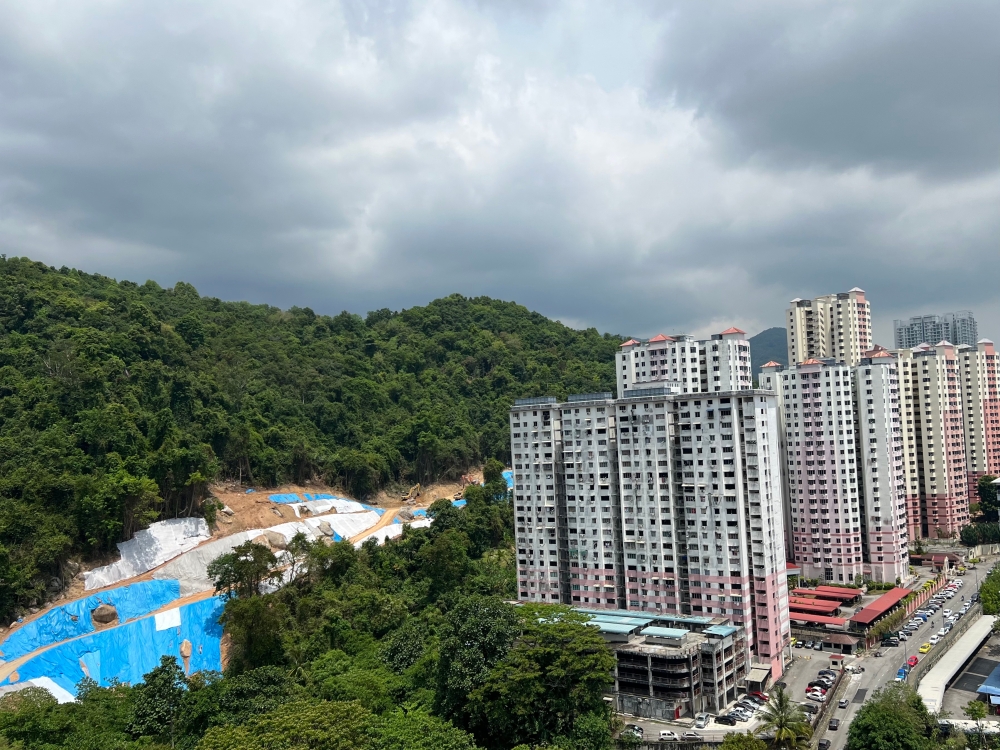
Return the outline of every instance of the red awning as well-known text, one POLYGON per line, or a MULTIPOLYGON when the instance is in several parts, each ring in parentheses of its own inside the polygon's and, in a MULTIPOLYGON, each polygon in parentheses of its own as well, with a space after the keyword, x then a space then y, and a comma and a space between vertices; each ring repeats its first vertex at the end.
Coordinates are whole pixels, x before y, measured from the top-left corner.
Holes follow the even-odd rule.
POLYGON ((861 589, 820 585, 815 589, 819 592, 825 592, 842 595, 847 594, 853 597, 861 596, 863 592, 861 589))
POLYGON ((815 589, 797 588, 791 591, 791 595, 801 597, 825 600, 846 601, 850 601, 856 598, 856 595, 839 593, 815 589))
POLYGON ((794 612, 790 612, 790 620, 799 623, 829 625, 836 625, 842 627, 847 621, 843 618, 832 617, 814 614, 806 614, 794 612))
POLYGON ((852 622, 865 626, 869 625, 897 605, 903 599, 910 594, 915 592, 908 589, 898 587, 891 590, 877 599, 854 616, 850 618, 852 622))

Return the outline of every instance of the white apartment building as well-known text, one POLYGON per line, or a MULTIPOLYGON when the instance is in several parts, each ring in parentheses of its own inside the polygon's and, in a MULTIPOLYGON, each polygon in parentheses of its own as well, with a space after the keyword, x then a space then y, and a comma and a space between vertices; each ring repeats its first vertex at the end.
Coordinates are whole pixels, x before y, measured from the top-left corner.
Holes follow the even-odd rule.
POLYGON ((778 408, 774 394, 751 390, 685 394, 675 386, 631 389, 615 400, 608 394, 583 394, 558 404, 554 399, 517 400, 510 414, 513 464, 519 598, 523 601, 559 601, 577 606, 705 617, 727 616, 745 631, 747 645, 776 680, 783 671, 782 652, 790 643, 785 556, 778 408))
POLYGON ((911 348, 927 342, 945 340, 958 345, 966 344, 975 347, 979 339, 978 326, 971 311, 961 311, 942 315, 927 315, 911 317, 908 321, 894 320, 895 349, 911 348))
POLYGON ((785 315, 788 326, 788 363, 793 365, 812 358, 818 359, 829 358, 855 367, 873 344, 871 325, 870 303, 866 300, 864 290, 856 287, 847 292, 821 296, 814 299, 793 299, 785 315))
POLYGON ((909 537, 946 537, 956 533, 969 522, 968 475, 966 460, 966 436, 963 421, 963 393, 958 351, 949 342, 943 341, 935 346, 925 345, 897 351, 900 368, 904 427, 903 431, 909 537))
POLYGON ((976 488, 979 478, 985 474, 1000 476, 1000 384, 998 380, 1000 365, 993 341, 981 338, 975 346, 961 345, 955 347, 959 373, 959 385, 962 395, 962 405, 969 501, 976 501, 976 488))
POLYGON ((883 583, 909 578, 898 373, 895 359, 884 351, 854 367, 830 359, 810 359, 788 369, 773 361, 762 368, 760 385, 777 393, 783 418, 785 464, 784 475, 788 490, 788 557, 801 567, 803 577, 850 584, 858 577, 883 583))
POLYGON ((660 333, 647 341, 632 339, 622 344, 616 369, 618 393, 624 395, 629 388, 646 387, 651 384, 676 385, 681 393, 718 392, 743 390, 752 388, 753 375, 751 370, 750 347, 744 331, 734 327, 712 336, 709 340, 697 340, 691 335, 666 336, 660 333))

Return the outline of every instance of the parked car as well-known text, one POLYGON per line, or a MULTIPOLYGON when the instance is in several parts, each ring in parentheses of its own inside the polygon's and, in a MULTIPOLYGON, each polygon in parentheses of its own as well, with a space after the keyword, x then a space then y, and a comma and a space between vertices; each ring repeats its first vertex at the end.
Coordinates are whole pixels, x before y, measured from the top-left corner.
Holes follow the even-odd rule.
POLYGON ((831 718, 828 725, 829 730, 835 731, 839 728, 840 720, 836 718, 831 718))
POLYGON ((699 741, 703 738, 698 733, 691 731, 686 731, 681 736, 682 741, 699 741))
POLYGON ((621 734, 626 736, 630 735, 640 739, 643 737, 644 731, 642 727, 638 725, 632 724, 627 724, 621 734))
POLYGON ((911 668, 917 665, 919 660, 917 656, 913 655, 907 659, 907 663, 911 668))
POLYGON ((674 732, 670 730, 661 730, 659 733, 659 741, 678 741, 679 739, 678 735, 674 732))
POLYGON ((715 723, 731 726, 736 726, 737 720, 733 717, 728 714, 718 716, 714 718, 715 723))
POLYGON ((818 746, 818 750, 829 750, 832 744, 832 741, 824 738, 819 741, 818 746))
POLYGON ((822 651, 823 647, 823 643, 820 641, 818 641, 814 644, 813 649, 818 651, 822 651))
POLYGON ((828 692, 828 688, 822 684, 816 683, 817 684, 810 683, 806 690, 807 693, 812 692, 819 692, 824 695, 828 692))
POLYGON ((806 699, 821 703, 825 701, 825 695, 818 693, 809 693, 806 695, 806 699))
POLYGON ((941 640, 941 636, 933 636, 929 639, 929 643, 932 645, 936 645, 941 640))
POLYGON ((710 718, 708 713, 701 712, 695 715, 695 728, 703 728, 707 726, 710 718))
POLYGON ((803 648, 805 644, 801 641, 797 641, 794 645, 794 648, 803 648))
MULTIPOLYGON (((750 697, 757 698, 762 700, 766 702, 769 701, 769 694, 758 691, 754 691, 749 693, 750 697)), ((778 683, 778 687, 788 687, 783 683, 778 683)))
POLYGON ((953 611, 949 609, 945 609, 942 614, 946 618, 951 616, 953 611))
POLYGON ((932 648, 932 643, 928 642, 921 645, 919 649, 919 653, 924 654, 928 653, 932 648))
POLYGON ((844 698, 846 699, 841 699, 838 703, 838 707, 842 709, 847 708, 849 704, 849 703, 848 699, 844 698))
POLYGON ((800 704, 801 708, 806 712, 810 714, 818 713, 820 709, 816 706, 810 703, 804 703, 800 704))
POLYGON ((814 641, 810 640, 805 642, 805 648, 810 649, 812 649, 814 645, 814 641))
POLYGON ((821 676, 826 675, 836 679, 838 673, 833 670, 827 669, 819 670, 817 674, 821 676))

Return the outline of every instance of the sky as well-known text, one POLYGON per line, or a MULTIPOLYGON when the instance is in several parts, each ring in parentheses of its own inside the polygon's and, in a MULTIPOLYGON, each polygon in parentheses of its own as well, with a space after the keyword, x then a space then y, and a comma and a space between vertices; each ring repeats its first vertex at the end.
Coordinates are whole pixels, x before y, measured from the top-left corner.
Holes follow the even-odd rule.
POLYGON ((704 336, 735 324, 752 334, 781 322, 789 300, 862 287, 872 303, 876 340, 891 347, 893 318, 971 308, 984 335, 1000 341, 1000 44, 1000 4, 996 0, 814 1, 790 0, 651 2, 405 1, 107 0, 0 0, 0 252, 120 278, 192 283, 205 295, 336 313, 412 307, 452 293, 510 299, 570 325, 635 336, 685 332, 704 336))

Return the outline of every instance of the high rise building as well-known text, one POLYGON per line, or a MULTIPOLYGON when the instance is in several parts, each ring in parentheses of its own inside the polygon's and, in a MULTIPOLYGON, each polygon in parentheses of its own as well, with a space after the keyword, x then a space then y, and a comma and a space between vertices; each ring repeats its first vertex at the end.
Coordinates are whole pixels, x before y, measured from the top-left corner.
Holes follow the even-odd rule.
POLYGON ((856 287, 847 292, 821 296, 814 299, 793 299, 787 311, 788 337, 788 363, 793 365, 811 358, 820 359, 829 358, 855 367, 873 344, 871 326, 870 303, 866 300, 864 291, 856 287))
POLYGON ((646 341, 631 339, 622 344, 617 369, 618 394, 623 394, 630 388, 642 387, 646 384, 676 384, 682 393, 717 392, 748 389, 752 387, 753 376, 751 371, 750 348, 745 332, 737 328, 730 328, 705 340, 697 340, 691 335, 667 336, 660 334, 646 341))
POLYGON ((853 367, 831 359, 809 359, 788 369, 773 361, 761 368, 760 387, 775 391, 781 408, 788 506, 786 523, 789 559, 801 567, 803 577, 850 584, 857 578, 889 583, 909 577, 898 374, 895 358, 883 350, 853 367))
POLYGON ((926 344, 898 351, 902 399, 902 417, 905 422, 903 436, 904 461, 906 480, 908 527, 910 538, 951 536, 969 522, 968 471, 966 460, 966 433, 963 416, 963 390, 961 386, 959 356, 955 346, 945 340, 934 346, 926 344))
POLYGON ((962 408, 968 483, 968 493, 971 503, 976 501, 976 486, 980 477, 986 474, 995 476, 1000 475, 1000 384, 998 380, 1000 364, 993 342, 983 338, 975 346, 961 345, 956 347, 959 376, 959 387, 962 393, 962 408))
MULTIPOLYGON (((777 398, 772 393, 752 390, 684 394, 677 385, 629 389, 616 399, 607 393, 578 395, 558 404, 554 398, 517 400, 510 413, 518 567, 518 588, 520 601, 561 602, 577 606, 708 617, 727 616, 745 632, 747 645, 775 679, 783 672, 782 651, 790 641, 784 547, 784 530, 777 398)), ((634 343, 622 348, 631 355, 634 343)))
POLYGON ((916 347, 923 343, 929 344, 944 340, 956 345, 967 345, 975 347, 978 341, 978 326, 971 311, 960 311, 941 315, 928 315, 911 317, 908 321, 894 320, 895 347, 899 349, 916 347))

